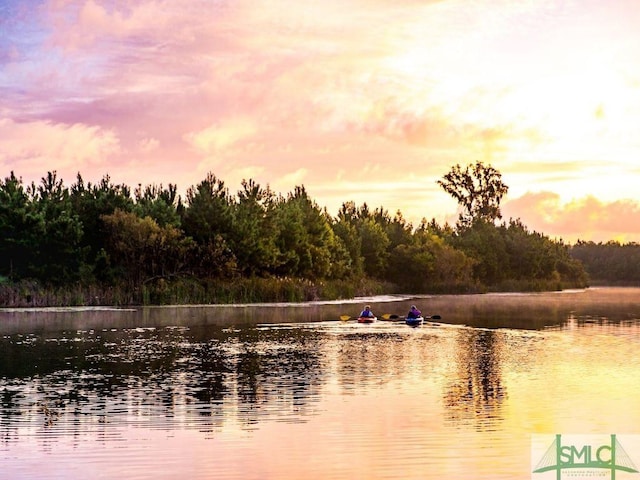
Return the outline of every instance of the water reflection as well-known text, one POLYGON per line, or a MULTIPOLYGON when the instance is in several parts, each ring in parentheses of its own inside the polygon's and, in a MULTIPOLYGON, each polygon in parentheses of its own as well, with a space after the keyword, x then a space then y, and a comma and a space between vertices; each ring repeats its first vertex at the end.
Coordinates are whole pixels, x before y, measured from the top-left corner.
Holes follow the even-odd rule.
POLYGON ((418 303, 427 311, 443 315, 439 326, 412 328, 391 321, 368 325, 334 320, 360 305, 240 307, 234 317, 232 307, 163 308, 128 311, 46 312, 0 315, 0 465, 7 478, 175 478, 186 474, 191 478, 335 478, 529 478, 529 434, 552 431, 622 431, 639 422, 636 406, 640 396, 635 380, 640 364, 640 290, 611 289, 555 294, 430 297, 377 304, 377 312, 403 313, 410 303, 418 303))
POLYGON ((501 410, 503 402, 506 397, 506 389, 503 385, 501 372, 502 368, 502 348, 504 337, 501 333, 491 330, 468 329, 458 333, 456 341, 454 374, 445 391, 444 398, 448 419, 454 423, 460 422, 471 423, 476 429, 483 430, 496 428, 496 423, 502 420, 501 410))
POLYGON ((337 356, 337 367, 338 381, 344 392, 354 392, 359 388, 363 388, 397 378, 403 374, 411 363, 407 358, 407 351, 404 344, 406 337, 393 332, 377 332, 371 331, 348 334, 339 340, 339 350, 337 356))
POLYGON ((176 328, 146 328, 63 333, 58 336, 18 335, 4 336, 0 342, 0 424, 3 440, 8 441, 18 435, 13 427, 25 420, 43 428, 64 424, 64 432, 84 430, 83 424, 112 422, 135 424, 143 423, 155 428, 173 428, 175 421, 189 423, 193 416, 211 417, 210 426, 221 426, 228 420, 245 427, 256 424, 261 416, 268 415, 293 421, 303 421, 309 404, 316 400, 325 374, 313 332, 302 330, 274 330, 266 332, 253 329, 234 331, 176 328))

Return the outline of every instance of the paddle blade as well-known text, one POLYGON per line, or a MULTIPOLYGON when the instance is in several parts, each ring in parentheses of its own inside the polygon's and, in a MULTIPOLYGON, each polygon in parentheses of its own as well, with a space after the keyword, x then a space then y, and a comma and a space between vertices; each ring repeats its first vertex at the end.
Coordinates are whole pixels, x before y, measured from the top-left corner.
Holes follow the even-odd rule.
POLYGON ((340 318, 341 321, 346 321, 350 319, 351 317, 347 315, 341 315, 340 318))
POLYGON ((427 318, 433 319, 437 319, 437 320, 441 319, 441 316, 439 315, 432 315, 429 317, 427 318))

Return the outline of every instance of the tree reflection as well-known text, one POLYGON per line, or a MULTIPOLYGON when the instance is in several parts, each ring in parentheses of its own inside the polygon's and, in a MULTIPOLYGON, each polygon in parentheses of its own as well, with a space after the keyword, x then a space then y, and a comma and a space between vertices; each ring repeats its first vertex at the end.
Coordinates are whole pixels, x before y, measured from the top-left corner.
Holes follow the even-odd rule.
POLYGON ((408 365, 414 364, 416 352, 407 346, 407 337, 396 333, 365 332, 354 334, 346 335, 340 345, 337 355, 337 379, 345 391, 358 390, 373 384, 378 384, 402 377, 405 373, 408 365))
POLYGON ((86 430, 96 423, 142 423, 153 428, 172 429, 177 421, 206 429, 220 427, 228 422, 248 427, 265 418, 290 421, 304 421, 304 410, 319 397, 319 389, 323 381, 322 357, 318 347, 317 332, 300 330, 258 329, 232 330, 193 327, 189 328, 131 329, 77 332, 29 336, 28 340, 17 334, 0 337, 0 438, 9 442, 16 433, 12 426, 18 418, 27 420, 37 428, 55 428, 57 423, 64 424, 66 432, 86 430))
POLYGON ((453 422, 473 422, 479 430, 484 430, 502 419, 501 411, 502 403, 506 396, 506 391, 502 384, 501 363, 502 338, 497 331, 470 329, 459 332, 456 350, 454 379, 447 387, 444 396, 444 400, 449 416, 449 420, 453 422))

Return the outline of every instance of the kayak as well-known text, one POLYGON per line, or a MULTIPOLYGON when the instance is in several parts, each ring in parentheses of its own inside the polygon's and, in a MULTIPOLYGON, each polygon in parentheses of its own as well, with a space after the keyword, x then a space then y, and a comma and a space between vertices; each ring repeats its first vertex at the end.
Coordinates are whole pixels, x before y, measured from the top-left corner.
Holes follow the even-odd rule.
POLYGON ((407 317, 405 320, 406 324, 412 326, 417 326, 422 325, 424 321, 424 316, 419 316, 421 317, 411 318, 407 317))
POLYGON ((377 321, 377 317, 358 317, 357 321, 359 322, 357 323, 372 323, 376 321, 377 321))

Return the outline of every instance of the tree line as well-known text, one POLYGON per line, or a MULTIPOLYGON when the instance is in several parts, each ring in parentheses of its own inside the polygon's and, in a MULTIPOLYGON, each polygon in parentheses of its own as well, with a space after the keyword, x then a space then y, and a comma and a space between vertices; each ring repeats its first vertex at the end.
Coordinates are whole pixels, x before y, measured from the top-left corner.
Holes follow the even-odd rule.
POLYGON ((583 264, 587 273, 594 283, 613 285, 640 285, 640 244, 634 242, 626 243, 621 243, 617 241, 600 242, 586 241, 579 240, 570 250, 571 255, 583 264))
POLYGON ((61 304, 125 304, 206 303, 232 301, 296 301, 323 298, 344 298, 366 293, 482 292, 492 289, 551 289, 586 285, 587 276, 580 262, 571 257, 568 245, 527 229, 518 219, 500 223, 500 200, 507 190, 496 170, 479 162, 464 169, 457 165, 437 183, 459 201, 464 210, 455 226, 424 220, 414 227, 399 211, 392 215, 387 210, 345 201, 334 217, 316 203, 302 185, 283 196, 251 179, 243 181, 239 190, 233 194, 221 179, 210 173, 201 182, 188 188, 183 200, 174 184, 131 187, 113 183, 107 174, 97 184, 85 183, 80 174, 69 188, 51 171, 37 183, 26 185, 13 172, 0 183, 0 304, 8 305, 61 304))

